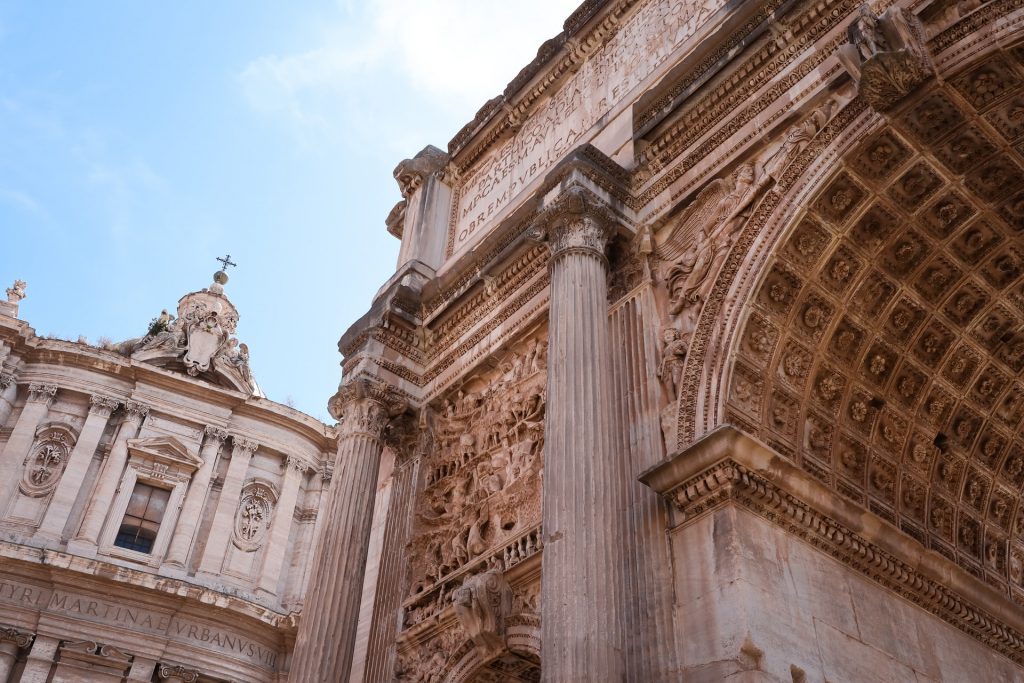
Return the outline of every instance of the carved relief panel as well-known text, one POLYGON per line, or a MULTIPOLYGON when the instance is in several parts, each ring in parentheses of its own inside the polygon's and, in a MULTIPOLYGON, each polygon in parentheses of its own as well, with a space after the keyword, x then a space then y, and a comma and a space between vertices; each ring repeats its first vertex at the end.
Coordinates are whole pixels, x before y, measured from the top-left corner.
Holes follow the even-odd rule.
POLYGON ((54 488, 59 480, 75 442, 75 436, 69 429, 59 426, 47 426, 37 433, 36 442, 24 464, 22 479, 19 484, 19 490, 27 496, 40 497, 49 494, 54 488))
POLYGON ((486 657, 499 656, 505 647, 504 626, 492 628, 486 625, 515 623, 512 593, 505 590, 495 605, 473 602, 482 585, 505 585, 502 574, 537 554, 541 547, 540 535, 547 345, 543 334, 516 344, 436 402, 420 444, 422 486, 415 503, 410 546, 406 549, 408 597, 403 607, 401 658, 397 670, 402 680, 435 680, 430 677, 480 642, 485 644, 486 657), (424 635, 423 629, 444 613, 447 625, 444 633, 424 635), (458 615, 471 627, 459 626, 458 615))
POLYGON ((269 530, 277 497, 275 490, 271 484, 257 480, 249 482, 243 487, 238 508, 235 516, 232 540, 236 547, 247 552, 254 552, 260 548, 269 530))

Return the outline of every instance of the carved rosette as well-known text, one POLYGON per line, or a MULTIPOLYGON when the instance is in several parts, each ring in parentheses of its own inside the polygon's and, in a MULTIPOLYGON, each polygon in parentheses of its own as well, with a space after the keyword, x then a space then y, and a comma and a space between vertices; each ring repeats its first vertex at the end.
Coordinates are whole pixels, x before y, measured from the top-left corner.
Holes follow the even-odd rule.
POLYGON ((0 627, 0 643, 13 643, 17 648, 22 649, 29 647, 32 643, 34 639, 34 634, 22 631, 12 627, 0 627))
POLYGON ((68 430, 61 427, 48 427, 37 435, 36 444, 24 464, 23 473, 19 486, 20 492, 32 497, 40 497, 49 494, 57 484, 64 470, 71 450, 75 442, 75 436, 68 430))
POLYGON ((101 415, 103 417, 109 417, 117 408, 121 404, 118 400, 111 398, 98 395, 94 395, 90 397, 90 413, 101 415))
POLYGON ((29 386, 28 402, 35 403, 44 403, 48 405, 52 402, 57 390, 57 385, 31 383, 29 386))
POLYGON ((407 406, 407 400, 393 387, 377 380, 365 378, 345 383, 329 402, 329 412, 342 423, 340 432, 342 437, 360 434, 376 439, 382 438, 384 430, 391 418, 403 412, 407 406))
POLYGON ((606 249, 615 232, 616 218, 593 194, 579 187, 572 187, 557 198, 543 213, 538 226, 534 228, 535 234, 546 237, 551 249, 551 266, 562 257, 571 253, 581 253, 598 257, 607 265, 606 249))
POLYGON ((158 675, 160 681, 167 681, 170 683, 197 683, 200 674, 198 670, 194 669, 189 669, 180 665, 162 665, 159 668, 158 675))
POLYGON ((262 482, 253 481, 246 485, 242 491, 238 509, 236 513, 233 536, 233 542, 240 549, 247 552, 254 552, 260 548, 270 528, 273 515, 273 510, 277 497, 272 487, 262 482))

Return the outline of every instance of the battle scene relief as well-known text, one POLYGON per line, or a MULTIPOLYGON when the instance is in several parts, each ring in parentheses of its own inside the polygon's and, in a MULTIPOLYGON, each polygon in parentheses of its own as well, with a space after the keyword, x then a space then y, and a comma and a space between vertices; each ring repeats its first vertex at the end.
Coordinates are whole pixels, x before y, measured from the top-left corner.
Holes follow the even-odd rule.
POLYGON ((524 621, 538 624, 539 564, 531 586, 509 587, 505 573, 540 552, 541 497, 546 389, 547 343, 543 335, 535 335, 488 360, 479 370, 432 404, 421 424, 421 488, 414 505, 412 531, 406 552, 408 593, 403 612, 402 631, 407 644, 398 660, 398 680, 428 681, 474 648, 497 674, 496 681, 540 680, 536 662, 510 651, 505 635, 506 626, 524 621))

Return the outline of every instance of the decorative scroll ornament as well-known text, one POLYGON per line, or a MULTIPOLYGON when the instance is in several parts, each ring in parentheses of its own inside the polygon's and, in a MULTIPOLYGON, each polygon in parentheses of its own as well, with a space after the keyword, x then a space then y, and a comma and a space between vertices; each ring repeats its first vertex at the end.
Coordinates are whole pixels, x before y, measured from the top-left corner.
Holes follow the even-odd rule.
POLYGON ((512 613, 513 592, 500 569, 495 568, 467 578, 453 596, 454 610, 465 633, 471 639, 483 658, 489 659, 498 655, 507 649, 505 637, 505 620, 512 613))
POLYGON ((49 494, 57 484, 65 468, 70 451, 74 444, 75 438, 70 431, 62 427, 53 426, 43 429, 37 436, 37 442, 25 464, 22 479, 19 485, 21 492, 28 496, 39 497, 49 494))
POLYGON ((860 93, 873 108, 880 111, 890 108, 935 73, 935 68, 926 45, 924 28, 914 14, 898 7, 891 7, 880 16, 875 16, 869 5, 865 3, 848 29, 849 43, 840 47, 839 56, 844 66, 858 84, 860 93))
POLYGON ((236 546, 243 551, 252 552, 259 549, 270 527, 276 498, 274 490, 267 484, 260 482, 252 482, 243 489, 238 509, 236 513, 233 539, 236 546))
POLYGON ((180 665, 164 665, 162 664, 159 669, 158 676, 161 681, 167 681, 170 683, 197 683, 199 676, 199 671, 194 669, 189 669, 180 665))
POLYGON ((34 634, 21 631, 13 627, 0 627, 0 642, 8 642, 12 643, 18 648, 26 648, 30 646, 34 639, 34 634))

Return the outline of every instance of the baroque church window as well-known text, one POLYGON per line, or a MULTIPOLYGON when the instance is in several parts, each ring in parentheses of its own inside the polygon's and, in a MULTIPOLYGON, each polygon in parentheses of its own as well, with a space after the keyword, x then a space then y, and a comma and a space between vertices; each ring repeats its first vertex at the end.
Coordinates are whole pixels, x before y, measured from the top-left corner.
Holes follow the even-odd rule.
POLYGON ((151 553, 171 495, 171 490, 156 487, 140 482, 136 482, 121 524, 114 541, 115 546, 147 554, 151 553))

